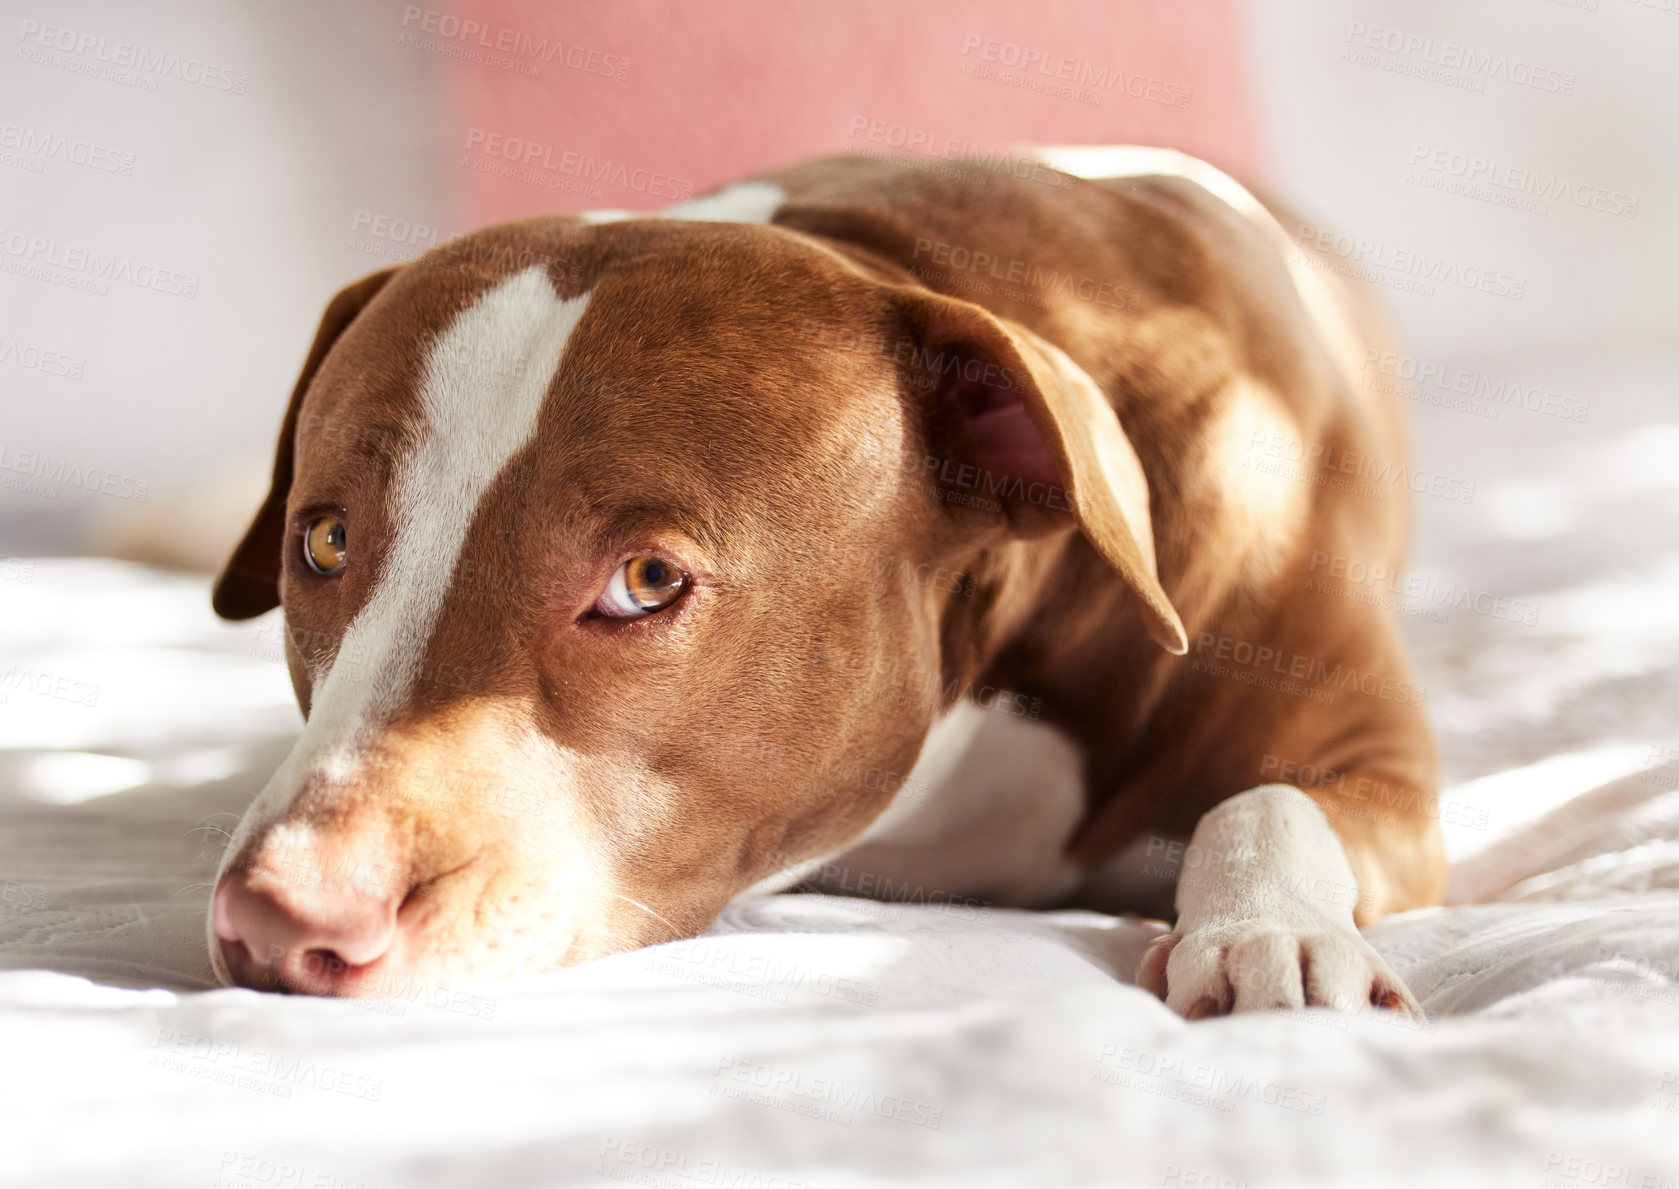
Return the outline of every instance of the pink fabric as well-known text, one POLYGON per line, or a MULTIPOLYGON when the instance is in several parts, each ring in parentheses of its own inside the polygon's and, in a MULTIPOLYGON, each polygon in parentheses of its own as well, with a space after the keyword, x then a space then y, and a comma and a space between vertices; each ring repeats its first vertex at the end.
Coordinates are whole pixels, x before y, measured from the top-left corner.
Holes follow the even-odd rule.
POLYGON ((466 213, 476 223, 595 208, 654 209, 747 173, 827 153, 909 150, 957 157, 1022 143, 1144 143, 1182 148, 1247 177, 1260 172, 1254 120, 1246 95, 1234 0, 1186 0, 1144 4, 1102 0, 1027 5, 1016 0, 731 0, 685 5, 662 0, 601 0, 552 4, 534 0, 467 0, 462 8, 405 8, 404 31, 430 40, 446 63, 453 93, 466 213))

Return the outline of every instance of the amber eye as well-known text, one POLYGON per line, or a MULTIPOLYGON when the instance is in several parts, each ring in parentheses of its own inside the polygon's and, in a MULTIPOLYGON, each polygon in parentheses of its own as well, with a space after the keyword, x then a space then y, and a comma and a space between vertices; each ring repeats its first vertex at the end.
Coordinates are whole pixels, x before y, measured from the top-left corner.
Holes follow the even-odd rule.
POLYGON ((304 534, 303 549, 305 559, 312 570, 323 575, 335 574, 344 567, 346 552, 346 530, 344 524, 335 517, 319 517, 309 524, 304 534))
POLYGON ((649 555, 633 557, 620 566, 595 604, 595 612, 606 617, 624 619, 640 618, 668 607, 681 595, 687 580, 686 575, 667 559, 649 555))

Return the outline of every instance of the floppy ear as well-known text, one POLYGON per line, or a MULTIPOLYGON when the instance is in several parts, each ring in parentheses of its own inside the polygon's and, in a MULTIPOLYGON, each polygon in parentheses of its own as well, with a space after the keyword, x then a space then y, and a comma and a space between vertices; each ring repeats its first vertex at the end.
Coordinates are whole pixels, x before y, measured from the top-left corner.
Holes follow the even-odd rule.
POLYGON ((1092 378, 1060 349, 1020 325, 1000 319, 974 304, 917 289, 904 291, 903 307, 917 338, 917 364, 932 395, 930 412, 955 464, 972 468, 977 490, 1000 503, 1013 535, 1034 537, 1074 524, 1138 597, 1150 636, 1170 653, 1187 652, 1186 630, 1158 579, 1150 516, 1148 483, 1138 458, 1114 411, 1092 378))
POLYGON ((279 605, 278 577, 285 534, 285 508, 292 478, 294 439, 302 398, 332 345, 395 271, 394 267, 370 275, 340 291, 327 306, 284 416, 275 457, 270 489, 254 520, 214 584, 211 603, 217 614, 226 619, 239 620, 255 617, 279 605))

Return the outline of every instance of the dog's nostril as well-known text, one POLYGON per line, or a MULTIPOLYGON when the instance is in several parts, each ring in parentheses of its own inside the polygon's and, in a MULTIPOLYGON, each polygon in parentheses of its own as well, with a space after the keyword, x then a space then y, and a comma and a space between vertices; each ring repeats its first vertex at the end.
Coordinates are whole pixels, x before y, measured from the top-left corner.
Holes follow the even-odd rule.
POLYGON ((324 948, 315 948, 307 951, 303 957, 303 963, 306 970, 313 974, 341 974, 350 969, 350 965, 335 950, 324 948))
POLYGON ((254 885, 251 871, 230 872, 215 893, 213 927, 231 975, 242 984, 259 987, 280 983, 316 993, 347 993, 346 979, 352 972, 383 959, 395 941, 397 908, 394 897, 370 896, 317 884, 307 887, 259 877, 254 885))

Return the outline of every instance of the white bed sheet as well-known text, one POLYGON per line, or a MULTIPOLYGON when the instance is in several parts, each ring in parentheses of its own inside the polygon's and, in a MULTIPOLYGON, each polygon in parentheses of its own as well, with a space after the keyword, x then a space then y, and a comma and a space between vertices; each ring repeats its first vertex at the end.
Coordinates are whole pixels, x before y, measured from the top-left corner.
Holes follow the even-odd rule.
POLYGON ((791 895, 739 903, 705 937, 479 992, 416 987, 408 1000, 361 1004, 208 989, 201 924, 220 837, 283 753, 298 724, 272 621, 223 626, 208 613, 205 581, 96 560, 7 561, 0 577, 0 1185, 39 1186, 517 1186, 625 1183, 666 1187, 1419 1184, 1623 1187, 1679 1185, 1679 608, 1669 594, 1679 570, 1679 429, 1603 413, 1588 441, 1566 440, 1547 423, 1446 421, 1431 446, 1438 469, 1480 479, 1473 506, 1423 506, 1420 572, 1540 605, 1533 625, 1462 610, 1406 618, 1443 747, 1452 814, 1453 905, 1382 921, 1370 936, 1431 1012, 1425 1029, 1309 1011, 1185 1024, 1127 981, 1138 952, 1160 926, 1090 914, 923 908, 791 895), (1486 458, 1519 460, 1489 477, 1486 458))

